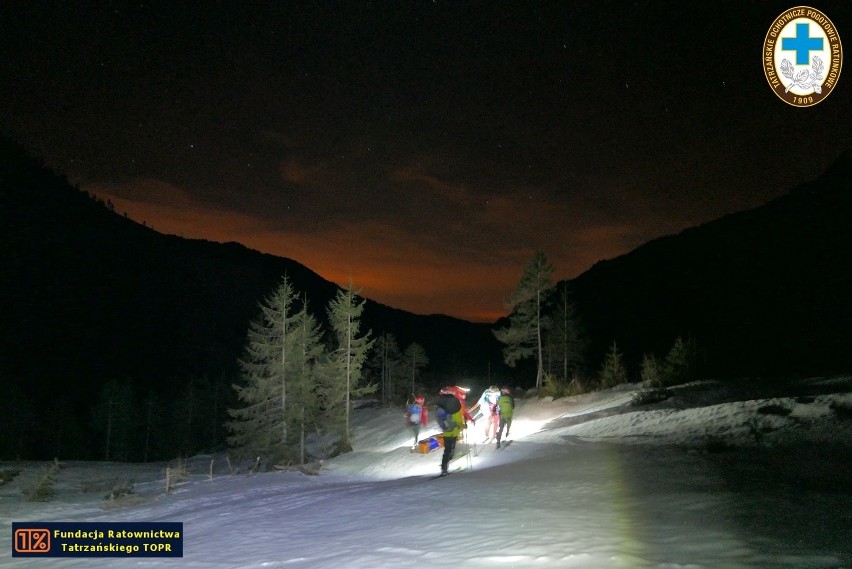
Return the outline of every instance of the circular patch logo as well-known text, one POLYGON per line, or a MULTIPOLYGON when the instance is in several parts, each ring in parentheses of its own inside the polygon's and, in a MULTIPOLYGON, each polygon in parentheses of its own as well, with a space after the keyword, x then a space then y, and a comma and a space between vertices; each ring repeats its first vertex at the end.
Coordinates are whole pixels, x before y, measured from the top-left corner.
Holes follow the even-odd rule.
POLYGON ((831 20, 819 10, 805 6, 799 6, 785 11, 774 20, 765 38, 763 52, 763 62, 766 79, 777 96, 792 106, 807 107, 819 103, 834 90, 840 75, 842 64, 842 48, 839 35, 831 20))

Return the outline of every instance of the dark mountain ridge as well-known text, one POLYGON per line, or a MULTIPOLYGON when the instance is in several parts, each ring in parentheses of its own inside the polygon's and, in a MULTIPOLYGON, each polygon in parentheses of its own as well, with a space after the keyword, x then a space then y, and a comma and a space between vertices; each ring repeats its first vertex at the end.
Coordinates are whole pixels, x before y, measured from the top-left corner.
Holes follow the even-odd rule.
POLYGON ((645 244, 623 256, 598 263, 569 283, 593 345, 590 361, 599 361, 608 345, 615 339, 636 377, 643 352, 663 357, 677 336, 696 341, 704 374, 719 377, 812 375, 852 371, 852 181, 852 155, 846 151, 823 175, 760 207, 730 215, 645 244))

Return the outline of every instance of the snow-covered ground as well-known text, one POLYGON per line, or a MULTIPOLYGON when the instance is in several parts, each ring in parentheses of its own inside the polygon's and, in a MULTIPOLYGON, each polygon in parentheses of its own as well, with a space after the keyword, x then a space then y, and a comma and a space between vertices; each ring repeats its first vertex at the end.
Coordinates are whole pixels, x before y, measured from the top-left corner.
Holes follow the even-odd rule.
POLYGON ((0 487, 0 567, 359 568, 439 567, 625 568, 741 568, 750 567, 831 568, 852 567, 852 377, 786 383, 786 391, 703 382, 679 387, 668 400, 643 407, 629 406, 636 385, 559 400, 519 399, 510 445, 502 450, 480 444, 482 425, 473 426, 469 455, 454 462, 470 470, 437 479, 441 454, 412 455, 401 409, 362 409, 354 411, 354 452, 330 460, 316 477, 292 471, 230 475, 222 456, 196 457, 188 464, 192 477, 167 495, 162 491, 164 465, 129 465, 69 462, 59 473, 56 498, 44 504, 23 501, 20 492, 49 465, 28 463, 0 463, 0 468, 23 468, 18 478, 0 487), (11 557, 11 523, 27 521, 171 521, 184 523, 184 555, 182 559, 121 558, 39 559, 11 557), (109 487, 128 478, 134 482, 134 495, 111 503, 102 499, 109 487), (211 459, 215 476, 207 476, 211 459))

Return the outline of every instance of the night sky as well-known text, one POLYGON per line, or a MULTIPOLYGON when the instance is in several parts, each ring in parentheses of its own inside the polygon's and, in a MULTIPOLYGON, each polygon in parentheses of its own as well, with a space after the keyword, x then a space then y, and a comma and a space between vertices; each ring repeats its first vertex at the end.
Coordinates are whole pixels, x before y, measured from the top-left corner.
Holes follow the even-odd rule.
MULTIPOLYGON (((770 89, 762 69, 762 42, 775 18, 795 2, 569 2, 557 2, 346 2, 316 7, 310 2, 131 3, 97 8, 78 2, 4 2, 1 10, 0 128, 84 189, 113 202, 118 211, 161 232, 243 244, 257 250, 298 260, 329 280, 344 284, 351 278, 367 297, 417 313, 443 313, 478 321, 492 321, 506 313, 505 303, 536 248, 545 251, 560 280, 577 276, 597 261, 623 254, 648 240, 761 204, 820 174, 844 150, 852 148, 852 70, 842 73, 835 91, 819 105, 801 109, 784 104, 770 89)), ((852 46, 852 2, 812 2, 833 21, 845 45, 852 46)))

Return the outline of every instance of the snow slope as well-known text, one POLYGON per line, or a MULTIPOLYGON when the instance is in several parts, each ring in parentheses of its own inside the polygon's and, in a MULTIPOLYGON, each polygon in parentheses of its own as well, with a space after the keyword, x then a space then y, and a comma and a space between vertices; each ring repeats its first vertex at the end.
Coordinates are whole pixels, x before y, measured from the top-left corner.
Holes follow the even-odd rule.
POLYGON ((441 454, 412 455, 401 409, 362 409, 354 411, 354 452, 329 460, 317 477, 293 471, 230 475, 221 456, 196 457, 189 466, 194 476, 168 495, 162 492, 163 465, 69 464, 59 473, 57 498, 47 503, 23 502, 20 492, 46 465, 0 463, 0 468, 23 467, 22 475, 0 488, 0 567, 376 568, 422 567, 733 568, 758 567, 852 568, 852 475, 850 471, 852 379, 846 377, 786 384, 789 394, 706 382, 679 387, 668 400, 642 407, 630 406, 636 385, 558 400, 519 399, 511 443, 505 450, 479 444, 481 426, 472 427, 469 455, 454 462, 470 470, 436 480, 441 454), (185 540, 183 559, 80 558, 34 560, 10 557, 12 521, 183 521, 185 540), (135 482, 132 498, 105 503, 102 492, 81 493, 81 487, 104 487, 132 475, 135 482), (206 475, 211 459, 215 467, 213 480, 206 475))

